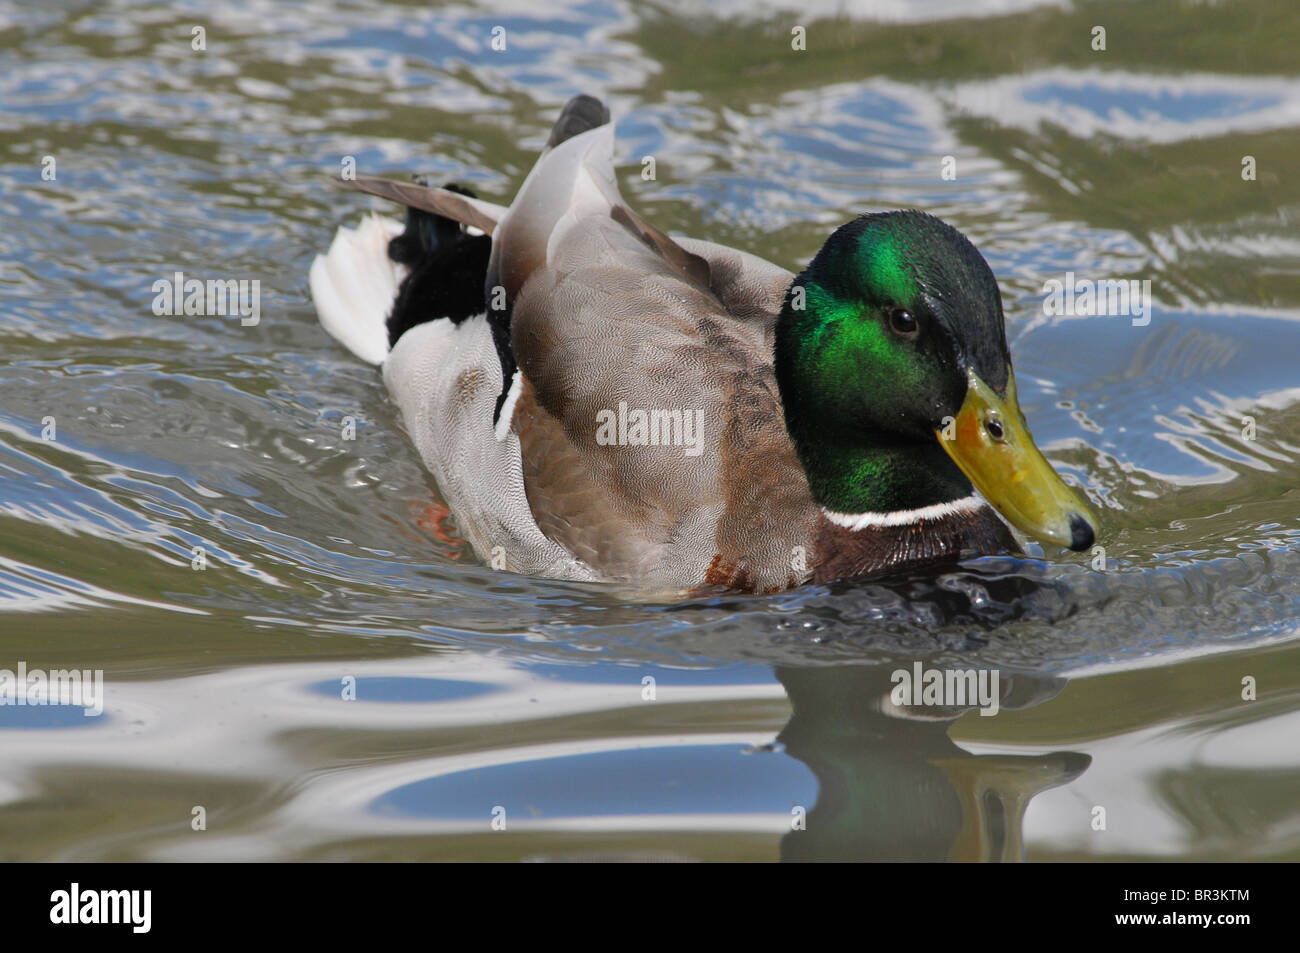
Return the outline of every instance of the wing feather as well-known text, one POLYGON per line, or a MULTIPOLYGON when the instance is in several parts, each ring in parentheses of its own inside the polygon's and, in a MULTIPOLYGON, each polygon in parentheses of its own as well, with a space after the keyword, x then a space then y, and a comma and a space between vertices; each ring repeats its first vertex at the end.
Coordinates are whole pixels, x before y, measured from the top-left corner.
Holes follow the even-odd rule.
POLYGON ((490 235, 506 212, 506 208, 481 200, 458 194, 445 189, 378 177, 359 177, 348 179, 335 176, 334 181, 345 187, 404 205, 440 215, 479 229, 490 235))

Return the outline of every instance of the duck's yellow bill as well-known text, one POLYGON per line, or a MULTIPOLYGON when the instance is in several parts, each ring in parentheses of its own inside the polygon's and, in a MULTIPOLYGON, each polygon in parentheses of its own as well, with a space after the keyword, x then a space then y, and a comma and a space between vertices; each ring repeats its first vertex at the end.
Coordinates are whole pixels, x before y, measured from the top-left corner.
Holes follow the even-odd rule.
POLYGON ((1029 535, 1078 551, 1089 549, 1094 543, 1096 520, 1084 502, 1061 479, 1034 444, 1017 400, 1014 376, 1009 374, 1005 401, 971 370, 967 395, 949 431, 937 430, 940 443, 979 492, 1014 526, 1029 535))

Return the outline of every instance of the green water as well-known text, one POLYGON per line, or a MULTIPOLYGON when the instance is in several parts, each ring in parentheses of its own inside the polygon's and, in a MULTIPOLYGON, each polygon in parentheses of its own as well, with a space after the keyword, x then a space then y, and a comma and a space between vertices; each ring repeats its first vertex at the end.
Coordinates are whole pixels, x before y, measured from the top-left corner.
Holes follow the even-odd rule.
POLYGON ((492 4, 234 2, 0 4, 0 669, 103 669, 105 709, 0 706, 0 859, 1300 859, 1300 263, 1300 14, 1277 2, 824 4, 785 13, 780 4, 492 4), (429 521, 436 495, 375 373, 321 331, 306 292, 306 270, 339 226, 383 205, 328 185, 348 155, 363 174, 428 173, 506 202, 528 171, 562 102, 579 90, 605 97, 616 117, 621 188, 640 212, 664 229, 731 244, 800 267, 835 226, 866 209, 921 207, 959 226, 985 254, 1001 283, 1022 403, 1040 447, 1102 514, 1105 558, 1031 548, 1025 561, 987 560, 945 577, 649 606, 618 589, 511 577, 478 564, 449 521, 429 521), (999 673, 999 712, 890 704, 891 674, 915 665, 999 673), (153 282, 185 275, 261 281, 261 319, 155 316, 153 282), (1070 273, 1092 280, 1151 280, 1151 322, 1044 314, 1044 283, 1070 273))

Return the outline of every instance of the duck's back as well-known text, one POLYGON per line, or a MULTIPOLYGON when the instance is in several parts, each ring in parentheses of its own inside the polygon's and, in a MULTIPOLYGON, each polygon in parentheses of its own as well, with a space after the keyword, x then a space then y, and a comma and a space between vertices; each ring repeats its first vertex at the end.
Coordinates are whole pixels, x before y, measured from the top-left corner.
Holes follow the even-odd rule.
MULTIPOLYGON (((357 232, 344 230, 312 270, 312 293, 327 329, 363 357, 379 363, 413 440, 476 553, 498 568, 529 575, 626 581, 648 589, 688 589, 714 584, 761 591, 783 589, 807 579, 819 515, 787 434, 772 366, 773 327, 793 274, 756 257, 712 243, 669 237, 631 211, 619 193, 612 160, 613 131, 599 102, 582 96, 567 108, 509 210, 474 201, 475 221, 495 222, 485 267, 473 241, 442 218, 413 212, 399 247, 425 244, 426 257, 407 268, 376 255, 401 228, 374 219, 357 232), (439 282, 468 268, 482 269, 484 295, 473 308, 439 290, 439 282)), ((412 187, 389 183, 404 203, 461 219, 466 199, 443 193, 424 206, 412 187)))
POLYGON ((558 144, 542 157, 496 232, 487 288, 504 287, 512 355, 520 370, 517 400, 503 408, 518 439, 528 504, 542 532, 603 576, 679 588, 716 583, 762 589, 784 588, 802 579, 798 549, 810 547, 817 514, 786 431, 771 364, 772 328, 792 275, 759 259, 709 243, 676 242, 642 220, 623 203, 613 175, 611 126, 605 125, 558 144))

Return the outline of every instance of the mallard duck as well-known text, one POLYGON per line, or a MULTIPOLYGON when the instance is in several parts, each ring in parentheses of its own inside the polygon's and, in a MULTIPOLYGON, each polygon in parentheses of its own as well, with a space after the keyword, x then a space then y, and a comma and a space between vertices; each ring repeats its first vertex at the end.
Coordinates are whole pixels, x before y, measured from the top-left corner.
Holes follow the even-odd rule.
POLYGON ((310 270, 310 289, 323 327, 360 357, 378 365, 420 454, 478 557, 498 569, 544 577, 622 582, 653 590, 774 592, 807 583, 946 565, 965 555, 1020 551, 1008 523, 1030 536, 1079 551, 1093 546, 1095 518, 1035 447, 1017 400, 998 285, 984 258, 960 231, 919 210, 867 213, 838 228, 799 275, 745 252, 705 241, 668 236, 627 206, 615 181, 610 113, 597 99, 580 95, 566 105, 536 163, 508 209, 479 199, 466 190, 359 177, 345 184, 407 205, 405 223, 371 216, 356 229, 343 228, 310 270))

